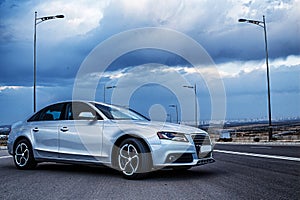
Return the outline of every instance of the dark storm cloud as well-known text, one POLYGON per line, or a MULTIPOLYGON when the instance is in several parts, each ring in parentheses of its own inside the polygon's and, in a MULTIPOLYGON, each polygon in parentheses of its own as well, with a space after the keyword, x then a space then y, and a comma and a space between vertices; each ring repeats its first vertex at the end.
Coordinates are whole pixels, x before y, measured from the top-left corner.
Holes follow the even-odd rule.
MULTIPOLYGON (((99 25, 82 35, 66 33, 67 37, 62 40, 55 41, 56 37, 60 38, 64 35, 56 35, 65 23, 73 22, 66 12, 66 19, 53 29, 46 30, 56 21, 47 22, 38 27, 38 41, 37 45, 38 55, 39 74, 43 80, 48 81, 45 77, 49 77, 65 79, 74 77, 82 61, 97 44, 115 34, 129 29, 150 26, 156 26, 172 28, 187 34, 197 41, 206 49, 215 62, 220 63, 232 60, 259 60, 265 57, 264 47, 263 28, 250 24, 242 24, 237 22, 238 18, 253 18, 261 21, 262 15, 266 11, 267 16, 269 51, 270 58, 285 57, 289 55, 299 55, 300 40, 299 36, 299 23, 296 19, 299 14, 295 11, 300 4, 293 1, 278 1, 271 3, 266 1, 259 3, 248 1, 232 3, 231 0, 216 4, 212 2, 170 2, 163 7, 155 10, 156 4, 152 3, 145 4, 141 3, 138 7, 125 1, 111 1, 103 10, 102 18, 97 20, 99 25), (240 12, 247 9, 253 12, 248 11, 240 12), (142 10, 134 10, 139 8, 142 10)), ((27 14, 23 19, 25 23, 20 23, 22 15, 34 10, 34 1, 4 1, 1 5, 1 18, 6 20, 1 20, 1 42, 0 50, 3 52, 0 73, 5 75, 9 81, 13 75, 20 85, 23 79, 25 85, 30 77, 31 66, 33 61, 32 54, 32 22, 33 13, 27 14)), ((145 50, 141 52, 130 53, 114 63, 112 69, 144 64, 150 62, 156 62, 168 65, 178 65, 185 64, 184 60, 174 55, 158 51, 145 50)), ((11 84, 2 78, 2 84, 11 84)), ((79 7, 83 2, 78 2, 79 7)))

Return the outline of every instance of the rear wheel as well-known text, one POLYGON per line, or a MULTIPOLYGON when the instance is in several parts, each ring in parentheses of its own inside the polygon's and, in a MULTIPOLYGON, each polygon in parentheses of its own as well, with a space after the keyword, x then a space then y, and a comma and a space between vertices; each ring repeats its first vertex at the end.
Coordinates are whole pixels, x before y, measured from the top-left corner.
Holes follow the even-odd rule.
POLYGON ((151 157, 145 146, 142 142, 135 138, 131 138, 124 140, 120 145, 118 149, 117 156, 117 162, 118 168, 122 173, 125 178, 130 179, 140 179, 146 177, 146 175, 150 172, 152 163, 151 162, 151 157))
POLYGON ((17 168, 20 169, 31 169, 35 168, 37 164, 34 158, 32 148, 30 144, 27 140, 23 139, 22 139, 15 145, 14 152, 14 162, 17 168))

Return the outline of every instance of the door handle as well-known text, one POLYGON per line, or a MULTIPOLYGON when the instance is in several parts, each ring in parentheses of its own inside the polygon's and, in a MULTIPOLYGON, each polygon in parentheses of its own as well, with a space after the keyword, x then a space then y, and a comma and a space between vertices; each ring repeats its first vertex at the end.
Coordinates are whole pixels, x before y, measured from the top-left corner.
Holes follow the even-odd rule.
POLYGON ((62 127, 60 130, 63 132, 67 132, 69 130, 68 127, 62 127))
POLYGON ((34 132, 38 132, 40 130, 38 129, 40 128, 36 127, 32 129, 33 131, 34 132))

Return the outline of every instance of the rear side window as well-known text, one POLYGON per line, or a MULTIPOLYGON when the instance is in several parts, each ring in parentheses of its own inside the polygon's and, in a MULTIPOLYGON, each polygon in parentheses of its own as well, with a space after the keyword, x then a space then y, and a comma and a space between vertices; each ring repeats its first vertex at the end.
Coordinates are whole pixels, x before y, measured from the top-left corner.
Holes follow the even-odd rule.
POLYGON ((64 103, 58 103, 60 104, 55 104, 47 107, 43 109, 31 117, 28 121, 47 121, 62 120, 64 118, 63 113, 64 103))

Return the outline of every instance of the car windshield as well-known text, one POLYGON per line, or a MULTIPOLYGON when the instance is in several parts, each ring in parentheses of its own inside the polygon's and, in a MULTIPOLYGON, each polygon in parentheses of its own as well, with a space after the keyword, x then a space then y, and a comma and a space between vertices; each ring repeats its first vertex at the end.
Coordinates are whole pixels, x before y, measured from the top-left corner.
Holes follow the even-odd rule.
POLYGON ((148 122, 148 119, 140 114, 133 110, 115 106, 108 106, 95 103, 97 104, 93 104, 109 119, 114 120, 147 120, 148 122))

